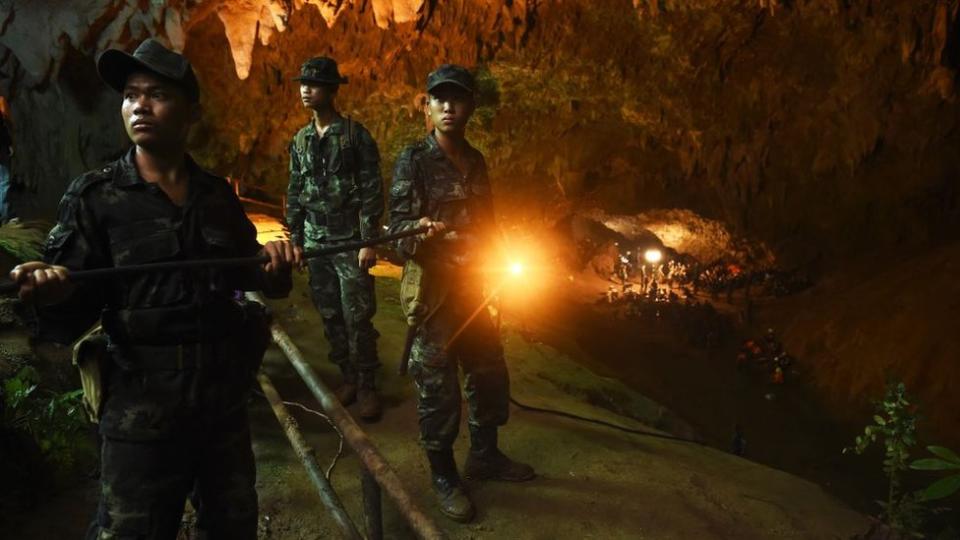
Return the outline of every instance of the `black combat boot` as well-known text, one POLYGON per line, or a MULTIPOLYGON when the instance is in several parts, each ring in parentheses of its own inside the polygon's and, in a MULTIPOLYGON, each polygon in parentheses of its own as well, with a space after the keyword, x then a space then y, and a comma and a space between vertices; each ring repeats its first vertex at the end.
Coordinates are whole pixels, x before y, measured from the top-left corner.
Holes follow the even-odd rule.
POLYGON ((341 364, 340 367, 343 374, 343 384, 335 390, 335 395, 343 406, 348 406, 356 402, 358 389, 357 380, 357 375, 353 368, 347 364, 341 364))
POLYGON ((471 448, 465 466, 465 475, 468 479, 483 480, 499 480, 515 482, 529 481, 535 477, 534 469, 529 465, 511 460, 498 449, 497 442, 497 427, 479 427, 470 426, 471 448))
POLYGON ((358 416, 363 420, 367 422, 375 422, 381 417, 382 411, 382 405, 375 384, 375 376, 373 371, 365 371, 360 373, 359 380, 359 387, 357 391, 357 397, 359 404, 358 416))
POLYGON ((457 471, 452 449, 439 451, 427 450, 427 456, 430 464, 432 475, 432 484, 438 500, 439 507, 442 513, 457 522, 466 523, 473 519, 475 512, 474 505, 465 490, 457 471))

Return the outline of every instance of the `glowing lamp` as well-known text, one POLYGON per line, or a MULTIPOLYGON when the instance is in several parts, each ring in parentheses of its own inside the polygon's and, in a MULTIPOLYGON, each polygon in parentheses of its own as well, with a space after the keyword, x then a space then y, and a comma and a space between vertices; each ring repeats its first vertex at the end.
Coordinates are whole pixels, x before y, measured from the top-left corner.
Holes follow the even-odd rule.
POLYGON ((522 263, 518 262, 514 262, 510 264, 509 269, 510 274, 514 276, 518 276, 522 274, 524 269, 522 263))
POLYGON ((662 252, 658 249, 647 249, 644 254, 644 258, 648 263, 655 264, 661 261, 663 256, 662 252))

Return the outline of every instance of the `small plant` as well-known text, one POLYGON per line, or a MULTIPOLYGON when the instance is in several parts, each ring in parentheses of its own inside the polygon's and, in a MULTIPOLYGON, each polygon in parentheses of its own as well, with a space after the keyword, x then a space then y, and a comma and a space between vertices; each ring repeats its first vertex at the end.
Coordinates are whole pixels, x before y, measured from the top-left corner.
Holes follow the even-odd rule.
POLYGON ((39 375, 33 367, 25 366, 16 375, 3 382, 3 426, 29 433, 43 453, 44 457, 58 466, 66 467, 72 464, 83 445, 79 435, 86 425, 86 420, 82 404, 82 389, 61 393, 39 390, 39 375))
POLYGON ((908 469, 909 451, 916 443, 915 435, 917 418, 916 409, 907 398, 905 386, 902 382, 888 384, 884 397, 877 405, 872 424, 865 427, 863 434, 856 437, 855 444, 852 448, 845 448, 844 453, 851 451, 861 455, 873 444, 881 439, 884 449, 883 469, 888 479, 887 501, 878 501, 883 508, 883 519, 887 525, 905 534, 916 535, 921 526, 923 508, 917 495, 910 492, 902 492, 902 475, 908 469))
POLYGON ((942 499, 952 495, 960 490, 960 456, 945 447, 935 446, 927 446, 928 451, 938 457, 919 459, 910 464, 910 468, 915 470, 936 471, 957 471, 936 481, 920 493, 920 498, 925 501, 942 499))
POLYGON ((0 225, 0 249, 18 260, 24 261, 40 259, 42 254, 41 250, 47 234, 50 228, 50 224, 39 221, 32 221, 22 222, 15 219, 0 225))

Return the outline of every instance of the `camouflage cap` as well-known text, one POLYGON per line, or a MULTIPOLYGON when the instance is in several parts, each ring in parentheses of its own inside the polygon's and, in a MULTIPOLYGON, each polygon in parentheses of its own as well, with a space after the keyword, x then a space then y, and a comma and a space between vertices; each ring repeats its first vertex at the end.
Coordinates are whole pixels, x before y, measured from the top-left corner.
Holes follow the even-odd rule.
POLYGON ((476 87, 475 79, 468 69, 462 66, 453 64, 443 64, 427 76, 427 82, 426 89, 428 93, 435 88, 443 84, 453 84, 462 88, 471 93, 475 93, 476 87))
POLYGON ((154 39, 148 38, 139 45, 132 55, 118 49, 109 49, 100 54, 97 60, 98 74, 105 83, 118 92, 122 92, 130 74, 139 71, 151 72, 172 82, 183 89, 191 100, 195 101, 199 100, 199 86, 190 62, 182 55, 170 50, 154 39))
POLYGON ((349 81, 347 77, 341 76, 336 61, 331 58, 323 56, 311 58, 301 65, 300 75, 292 80, 324 84, 345 84, 349 81))

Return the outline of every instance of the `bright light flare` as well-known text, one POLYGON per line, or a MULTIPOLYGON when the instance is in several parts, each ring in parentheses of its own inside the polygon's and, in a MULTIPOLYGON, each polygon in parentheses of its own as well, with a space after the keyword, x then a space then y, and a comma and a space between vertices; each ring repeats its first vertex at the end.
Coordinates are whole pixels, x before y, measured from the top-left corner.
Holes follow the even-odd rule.
POLYGON ((644 256, 645 261, 652 264, 656 264, 662 261, 663 256, 662 251, 658 249, 653 248, 645 251, 644 256))
POLYGON ((487 264, 484 270, 487 292, 496 295, 504 312, 510 312, 515 315, 521 312, 528 313, 545 308, 553 296, 551 293, 557 278, 556 259, 553 254, 548 240, 550 236, 549 231, 532 232, 513 228, 492 245, 484 258, 487 264))

